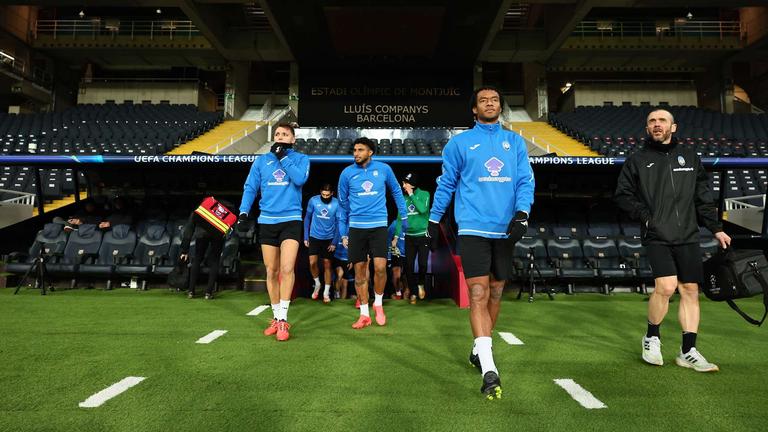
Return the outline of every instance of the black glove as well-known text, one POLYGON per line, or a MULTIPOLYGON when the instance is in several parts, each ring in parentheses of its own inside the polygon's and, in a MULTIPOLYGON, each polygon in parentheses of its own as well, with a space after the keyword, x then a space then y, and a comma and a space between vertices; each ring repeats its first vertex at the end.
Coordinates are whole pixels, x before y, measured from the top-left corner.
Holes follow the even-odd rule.
POLYGON ((434 252, 437 248, 439 240, 440 227, 439 223, 429 221, 428 227, 426 235, 430 240, 430 249, 434 252))
POLYGON ((236 230, 239 232, 244 232, 248 231, 248 214, 246 213, 241 213, 238 218, 236 226, 236 230))
POLYGON ((270 151, 271 152, 276 155, 276 156, 279 160, 283 158, 286 154, 287 147, 282 143, 277 143, 277 142, 272 144, 270 151))
POLYGON ((515 243, 520 240, 527 230, 528 224, 528 214, 522 211, 517 211, 512 219, 509 223, 506 231, 510 242, 515 243))

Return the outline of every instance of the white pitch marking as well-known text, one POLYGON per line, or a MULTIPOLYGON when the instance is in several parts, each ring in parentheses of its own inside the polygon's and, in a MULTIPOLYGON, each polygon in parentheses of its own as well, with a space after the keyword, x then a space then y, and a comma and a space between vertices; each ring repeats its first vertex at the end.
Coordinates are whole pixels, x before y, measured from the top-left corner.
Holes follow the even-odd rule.
POLYGON ((107 401, 117 396, 132 387, 143 381, 146 377, 137 377, 129 376, 91 396, 84 401, 79 403, 79 407, 84 408, 93 408, 101 406, 107 401))
POLYGON ((585 408, 590 409, 599 409, 608 408, 605 404, 596 398, 588 391, 571 379, 554 379, 555 383, 562 388, 576 401, 585 408))
POLYGON ((210 343, 221 336, 227 333, 227 330, 215 330, 197 340, 196 343, 201 344, 208 344, 210 343))
POLYGON ((265 310, 269 309, 271 307, 267 305, 261 305, 251 311, 247 313, 247 316, 256 316, 258 315, 265 310))
POLYGON ((524 344, 521 340, 511 333, 507 332, 498 332, 502 339, 510 345, 524 345, 524 344))

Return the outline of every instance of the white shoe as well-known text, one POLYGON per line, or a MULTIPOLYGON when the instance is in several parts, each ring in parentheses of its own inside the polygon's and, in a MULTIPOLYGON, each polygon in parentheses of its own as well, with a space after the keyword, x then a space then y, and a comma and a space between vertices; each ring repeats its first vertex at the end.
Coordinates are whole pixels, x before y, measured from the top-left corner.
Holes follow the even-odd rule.
POLYGON ((716 365, 707 361, 695 348, 691 348, 691 350, 684 354, 681 351, 676 358, 676 364, 679 366, 693 369, 698 372, 714 372, 719 371, 719 367, 716 365))
POLYGON ((642 357, 644 361, 650 364, 661 366, 663 365, 663 358, 661 352, 661 342, 659 338, 655 336, 649 338, 644 336, 642 340, 642 357))

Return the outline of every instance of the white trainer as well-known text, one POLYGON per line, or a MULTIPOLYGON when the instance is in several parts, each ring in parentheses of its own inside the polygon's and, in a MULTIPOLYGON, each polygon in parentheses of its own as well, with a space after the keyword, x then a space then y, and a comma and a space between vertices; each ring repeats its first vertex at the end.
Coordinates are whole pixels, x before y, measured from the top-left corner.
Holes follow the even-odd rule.
POLYGON ((698 372, 714 372, 719 371, 719 367, 715 364, 708 362, 695 348, 691 348, 691 350, 684 354, 681 351, 676 358, 676 364, 679 366, 693 369, 698 372))
POLYGON ((649 337, 644 336, 642 340, 642 357, 644 361, 650 364, 661 366, 663 365, 663 358, 661 352, 661 342, 659 338, 655 336, 649 337))

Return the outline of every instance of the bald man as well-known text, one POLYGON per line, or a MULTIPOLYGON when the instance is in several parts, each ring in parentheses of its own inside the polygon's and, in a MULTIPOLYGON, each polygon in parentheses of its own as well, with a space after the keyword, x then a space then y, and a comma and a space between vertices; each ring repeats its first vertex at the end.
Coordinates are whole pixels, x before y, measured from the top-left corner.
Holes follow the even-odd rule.
POLYGON ((659 366, 663 365, 661 347, 660 326, 668 310, 670 298, 677 288, 680 294, 678 317, 682 328, 682 344, 675 361, 677 365, 700 372, 713 372, 719 370, 718 366, 706 360, 696 348, 696 340, 700 318, 698 284, 704 279, 699 242, 699 222, 714 233, 722 248, 730 247, 731 238, 723 231, 709 186, 708 177, 694 149, 683 147, 673 135, 677 128, 673 115, 668 111, 658 108, 647 115, 645 147, 627 159, 618 178, 615 200, 618 206, 631 217, 641 222, 642 242, 645 247, 655 282, 654 290, 649 299, 647 332, 642 341, 642 357, 645 362, 659 366))

